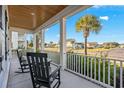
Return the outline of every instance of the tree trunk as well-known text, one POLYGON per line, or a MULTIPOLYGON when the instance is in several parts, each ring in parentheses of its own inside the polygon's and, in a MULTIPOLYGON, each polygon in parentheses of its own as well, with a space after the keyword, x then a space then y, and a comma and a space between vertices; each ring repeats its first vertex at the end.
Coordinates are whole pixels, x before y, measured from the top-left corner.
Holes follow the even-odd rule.
POLYGON ((38 39, 36 35, 36 51, 38 48, 38 39))
POLYGON ((84 48, 85 55, 87 55, 87 37, 85 37, 85 41, 84 48))

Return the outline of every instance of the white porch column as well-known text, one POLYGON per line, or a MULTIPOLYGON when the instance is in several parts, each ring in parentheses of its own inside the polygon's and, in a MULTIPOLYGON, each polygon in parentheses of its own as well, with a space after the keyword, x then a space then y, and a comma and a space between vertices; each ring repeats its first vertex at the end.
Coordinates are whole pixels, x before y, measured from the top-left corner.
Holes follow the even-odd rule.
POLYGON ((24 42, 25 46, 24 44, 26 50, 27 48, 27 42, 26 37, 27 33, 24 34, 25 44, 24 42))
POLYGON ((41 29, 41 52, 45 51, 44 50, 44 42, 45 38, 44 40, 45 33, 45 29, 41 29))
POLYGON ((9 43, 8 41, 9 45, 9 57, 12 58, 12 32, 13 31, 9 30, 9 43))
POLYGON ((33 36, 33 47, 35 53, 36 51, 36 33, 34 33, 33 36))
POLYGON ((63 69, 66 68, 66 18, 62 18, 61 20, 60 18, 60 63, 63 69))

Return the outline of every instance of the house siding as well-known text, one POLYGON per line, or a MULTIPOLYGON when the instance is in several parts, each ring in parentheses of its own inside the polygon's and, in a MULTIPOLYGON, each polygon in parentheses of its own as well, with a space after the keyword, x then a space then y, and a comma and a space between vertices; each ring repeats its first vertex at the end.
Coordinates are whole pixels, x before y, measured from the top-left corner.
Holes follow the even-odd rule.
POLYGON ((8 59, 9 59, 9 39, 8 26, 8 22, 6 26, 7 26, 6 29, 5 30, 5 27, 5 11, 7 11, 7 6, 2 6, 2 30, 0 27, 0 56, 2 56, 2 60, 3 59, 1 64, 2 66, 1 65, 2 69, 0 73, 0 87, 6 87, 8 78, 9 70, 10 63, 8 59), (6 39, 7 41, 6 40, 7 45, 6 46, 7 60, 5 60, 5 36, 8 36, 7 37, 6 39), (5 31, 6 30, 6 34, 7 35, 5 35, 5 31))

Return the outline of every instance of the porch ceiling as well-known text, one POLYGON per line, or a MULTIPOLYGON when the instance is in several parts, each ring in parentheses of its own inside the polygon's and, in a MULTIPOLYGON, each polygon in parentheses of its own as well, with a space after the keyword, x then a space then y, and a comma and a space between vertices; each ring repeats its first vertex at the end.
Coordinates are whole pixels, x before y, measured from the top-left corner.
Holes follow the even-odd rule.
POLYGON ((52 17, 54 16, 68 6, 66 5, 10 5, 9 7, 8 5, 9 16, 9 20, 10 24, 9 22, 10 27, 17 27, 21 28, 28 29, 32 30, 38 27, 43 24, 43 23, 47 21, 52 17))

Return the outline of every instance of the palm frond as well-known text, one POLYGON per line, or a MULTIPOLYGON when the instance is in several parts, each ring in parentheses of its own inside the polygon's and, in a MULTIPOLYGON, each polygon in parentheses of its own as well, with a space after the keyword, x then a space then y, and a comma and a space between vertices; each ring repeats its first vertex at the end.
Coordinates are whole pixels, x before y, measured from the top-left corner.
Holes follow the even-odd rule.
POLYGON ((102 27, 100 22, 96 16, 88 14, 89 15, 86 15, 80 18, 76 23, 76 31, 78 32, 82 31, 83 33, 84 31, 87 32, 85 31, 91 32, 95 32, 97 35, 98 33, 101 29, 102 27))

